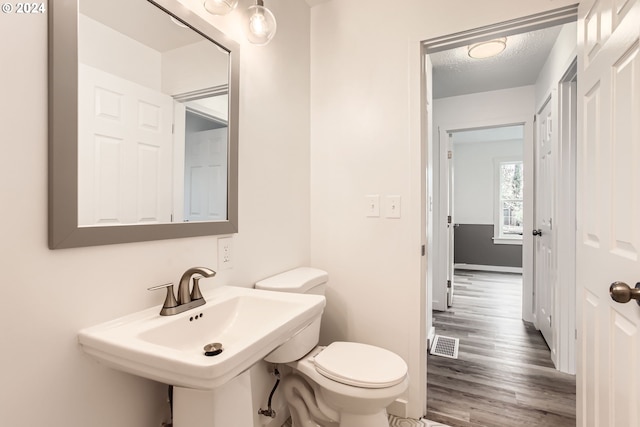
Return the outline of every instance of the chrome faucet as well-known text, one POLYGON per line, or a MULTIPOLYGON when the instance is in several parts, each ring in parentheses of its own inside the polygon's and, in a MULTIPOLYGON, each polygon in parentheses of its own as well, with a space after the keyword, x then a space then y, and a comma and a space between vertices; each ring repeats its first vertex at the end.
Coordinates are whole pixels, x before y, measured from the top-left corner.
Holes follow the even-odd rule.
POLYGON ((216 272, 206 267, 192 267, 183 273, 179 282, 177 297, 177 301, 174 295, 173 288, 173 283, 169 283, 148 288, 150 290, 154 290, 167 288, 167 293, 160 315, 174 315, 205 304, 205 301, 200 291, 199 281, 202 277, 207 278, 215 276, 216 272), (193 285, 190 292, 189 285, 193 277, 193 285))

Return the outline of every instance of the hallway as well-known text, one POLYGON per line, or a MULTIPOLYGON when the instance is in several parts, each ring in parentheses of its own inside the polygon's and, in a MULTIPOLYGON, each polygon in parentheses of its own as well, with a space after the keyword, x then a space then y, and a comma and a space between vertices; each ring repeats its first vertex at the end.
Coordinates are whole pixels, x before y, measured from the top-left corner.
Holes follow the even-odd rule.
POLYGON ((455 427, 508 427, 521 426, 552 427, 575 426, 575 377, 557 372, 553 366, 548 348, 541 335, 531 324, 525 324, 521 319, 522 276, 517 274, 465 271, 456 271, 454 305, 448 312, 434 312, 434 324, 437 334, 460 339, 458 360, 435 356, 428 356, 427 418, 455 427))

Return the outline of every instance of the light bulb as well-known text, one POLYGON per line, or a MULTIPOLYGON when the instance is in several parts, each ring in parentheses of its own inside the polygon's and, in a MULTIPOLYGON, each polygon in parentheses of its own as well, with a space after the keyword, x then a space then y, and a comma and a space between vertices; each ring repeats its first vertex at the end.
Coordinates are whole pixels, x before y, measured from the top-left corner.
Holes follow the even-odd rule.
POLYGON ((225 15, 231 12, 238 4, 238 0, 204 0, 204 8, 210 13, 216 15, 225 15))
POLYGON ((275 17, 271 11, 263 6, 259 5, 253 5, 248 8, 247 37, 250 42, 257 45, 266 45, 272 39, 276 32, 277 25, 275 17))
POLYGON ((263 14, 256 13, 250 17, 249 28, 251 32, 257 36, 262 37, 266 34, 267 28, 267 23, 265 18, 263 14))

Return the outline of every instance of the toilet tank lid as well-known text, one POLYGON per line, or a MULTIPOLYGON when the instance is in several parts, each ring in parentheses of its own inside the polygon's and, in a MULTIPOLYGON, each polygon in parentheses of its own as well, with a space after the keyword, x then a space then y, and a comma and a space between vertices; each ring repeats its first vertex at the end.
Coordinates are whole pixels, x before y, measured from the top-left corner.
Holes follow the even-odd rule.
POLYGON ((299 267, 270 277, 256 282, 255 287, 257 289, 286 292, 305 293, 314 287, 327 282, 328 280, 328 273, 322 270, 310 267, 299 267))

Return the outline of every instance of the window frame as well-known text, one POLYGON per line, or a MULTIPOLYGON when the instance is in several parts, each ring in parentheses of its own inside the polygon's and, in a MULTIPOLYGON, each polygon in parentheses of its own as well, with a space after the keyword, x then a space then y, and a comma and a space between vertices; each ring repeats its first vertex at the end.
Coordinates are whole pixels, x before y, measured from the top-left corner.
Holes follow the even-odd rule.
MULTIPOLYGON (((512 156, 508 157, 502 157, 494 158, 494 230, 493 243, 496 244, 523 245, 523 235, 514 235, 508 236, 503 234, 502 229, 502 204, 503 200, 501 197, 501 169, 503 164, 521 164, 523 171, 522 176, 524 180, 524 162, 522 157, 518 156, 512 156)), ((522 202, 524 211, 524 193, 523 195, 522 202)))

